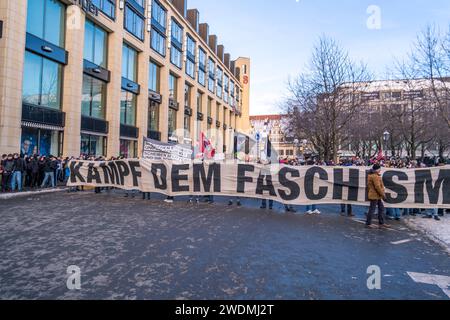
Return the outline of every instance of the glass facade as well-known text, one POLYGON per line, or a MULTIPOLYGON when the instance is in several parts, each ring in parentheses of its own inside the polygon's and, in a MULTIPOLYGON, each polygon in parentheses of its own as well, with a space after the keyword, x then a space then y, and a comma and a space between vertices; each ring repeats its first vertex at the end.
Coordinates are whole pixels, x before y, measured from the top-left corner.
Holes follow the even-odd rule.
POLYGON ((137 99, 136 95, 126 91, 122 91, 120 109, 120 123, 126 125, 132 126, 136 126, 136 107, 137 99))
POLYGON ((94 78, 87 75, 83 75, 83 82, 82 105, 82 115, 95 118, 101 119, 105 119, 106 113, 106 83, 94 78))
POLYGON ((106 137, 85 134, 81 134, 81 140, 80 153, 84 155, 95 156, 97 157, 102 156, 106 156, 106 137))
POLYGON ((164 56, 166 55, 166 37, 156 30, 152 28, 151 33, 151 48, 161 55, 164 56))
POLYGON ((160 68, 158 65, 151 61, 149 65, 149 89, 155 92, 159 93, 160 91, 160 68))
POLYGON ((131 6, 127 5, 125 6, 124 21, 124 25, 125 29, 139 39, 143 41, 144 39, 144 32, 145 18, 135 11, 131 6))
POLYGON ((57 131, 34 128, 22 127, 21 148, 21 155, 43 155, 47 156, 51 155, 58 156, 61 154, 62 132, 57 131))
POLYGON ((124 44, 123 46, 122 57, 122 77, 123 77, 134 82, 137 82, 137 51, 128 46, 129 45, 124 44))
POLYGON ((115 19, 115 1, 117 0, 92 0, 92 3, 102 12, 107 16, 112 19, 115 19))
POLYGON ((151 102, 149 107, 148 120, 148 130, 158 132, 159 130, 159 122, 160 106, 159 104, 152 102, 151 102))
POLYGON ((127 140, 121 139, 120 142, 120 155, 126 158, 130 158, 129 159, 138 157, 137 156, 137 141, 131 140, 127 140))
POLYGON ((84 55, 84 59, 104 68, 107 68, 107 32, 95 24, 88 20, 86 20, 85 27, 84 55))
POLYGON ((61 109, 61 96, 62 74, 62 66, 57 63, 27 51, 26 50, 25 55, 22 98, 24 103, 27 103, 57 109, 61 109))
POLYGON ((221 68, 217 68, 217 91, 216 93, 219 98, 222 98, 223 90, 223 70, 221 68))
POLYGON ((65 21, 65 6, 59 0, 28 0, 27 19, 27 32, 60 47, 64 47, 65 21))
POLYGON ((166 39, 165 32, 166 34, 167 17, 167 13, 165 9, 161 6, 159 2, 152 0, 152 18, 151 41, 151 48, 164 57, 166 54, 166 39))
POLYGON ((182 50, 183 34, 183 30, 181 26, 173 19, 172 18, 171 25, 171 43, 172 41, 171 50, 171 54, 170 59, 171 63, 181 69, 182 67, 182 50))
POLYGON ((195 79, 195 70, 196 50, 196 43, 191 36, 187 36, 187 49, 186 70, 186 74, 192 78, 195 79))
POLYGON ((207 64, 206 52, 201 48, 199 48, 199 60, 198 77, 198 81, 202 86, 206 86, 206 62, 207 64))
POLYGON ((210 58, 208 62, 208 71, 209 75, 208 78, 208 88, 210 92, 214 93, 215 91, 215 62, 210 58))

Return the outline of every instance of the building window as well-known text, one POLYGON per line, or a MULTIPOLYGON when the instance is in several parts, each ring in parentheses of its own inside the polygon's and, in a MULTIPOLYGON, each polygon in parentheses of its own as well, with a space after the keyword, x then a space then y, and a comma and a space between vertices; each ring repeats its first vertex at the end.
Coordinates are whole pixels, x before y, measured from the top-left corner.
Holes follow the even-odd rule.
POLYGON ((106 83, 92 77, 83 74, 82 111, 82 115, 95 118, 101 119, 105 119, 106 113, 106 83))
POLYGON ((65 7, 59 0, 34 0, 28 1, 27 20, 27 32, 60 47, 64 47, 65 21, 65 7))
POLYGON ((120 113, 120 123, 124 125, 132 126, 136 126, 136 105, 137 99, 136 95, 129 92, 125 91, 122 90, 121 98, 120 113))
POLYGON ((185 106, 189 107, 191 106, 190 102, 191 96, 192 88, 189 84, 185 84, 185 89, 184 100, 185 106))
POLYGON ((123 77, 134 82, 137 82, 137 51, 128 46, 129 45, 124 44, 123 46, 122 59, 122 77, 123 77))
POLYGON ((198 91, 197 94, 197 99, 196 97, 197 103, 197 112, 202 113, 203 111, 203 95, 202 93, 198 91))
POLYGON ((139 39, 143 41, 144 39, 144 30, 145 18, 135 11, 131 6, 127 4, 125 7, 124 20, 125 29, 133 35, 139 39))
POLYGON ((150 104, 148 116, 148 130, 156 132, 160 131, 159 130, 159 125, 160 105, 156 103, 152 102, 150 104))
POLYGON ((102 12, 107 16, 112 19, 114 20, 115 18, 115 0, 92 0, 93 4, 102 12))
POLYGON ((173 64, 179 68, 181 69, 182 67, 182 54, 181 50, 180 50, 174 46, 172 46, 171 49, 171 57, 170 59, 172 64, 173 64))
POLYGON ((214 93, 215 91, 215 62, 210 58, 208 62, 208 74, 209 72, 208 81, 208 88, 210 92, 214 93))
POLYGON ((152 3, 152 24, 156 23, 160 26, 158 27, 165 29, 166 27, 167 13, 166 11, 157 1, 153 0, 152 3))
POLYGON ((34 128, 22 127, 21 146, 21 154, 30 156, 35 155, 49 156, 50 155, 58 156, 61 155, 62 147, 61 149, 62 143, 63 133, 58 131, 48 130, 34 128))
POLYGON ((124 157, 125 158, 136 158, 137 156, 137 141, 120 139, 120 155, 124 157))
POLYGON ((212 99, 208 98, 207 111, 207 116, 211 118, 212 116, 212 99))
POLYGON ((217 91, 216 93, 219 98, 222 98, 223 88, 223 70, 221 68, 217 68, 217 91))
POLYGON ((152 19, 151 42, 151 48, 164 57, 166 54, 166 37, 167 13, 166 11, 157 1, 153 0, 152 5, 152 19))
POLYGON ((220 105, 218 102, 216 105, 216 121, 220 121, 220 105))
POLYGON ((107 146, 106 140, 107 138, 102 136, 98 136, 85 134, 81 134, 81 140, 80 153, 84 155, 94 156, 98 157, 99 156, 106 156, 106 144, 107 146))
POLYGON ((152 61, 150 61, 149 70, 149 89, 154 92, 159 93, 160 91, 160 67, 152 61))
POLYGON ((198 76, 198 81, 202 86, 206 86, 206 62, 207 64, 206 52, 201 48, 199 48, 199 57, 198 76))
POLYGON ((191 123, 191 118, 190 116, 185 114, 184 117, 184 138, 190 139, 191 123))
POLYGON ((181 26, 173 19, 172 18, 171 29, 171 58, 170 56, 171 63, 181 69, 182 67, 182 48, 183 30, 181 26))
POLYGON ((172 74, 170 74, 169 77, 169 98, 174 100, 174 102, 177 102, 178 100, 177 96, 178 90, 177 85, 178 87, 178 79, 172 74))
POLYGON ((187 36, 187 49, 186 70, 186 74, 190 76, 191 78, 195 79, 195 71, 196 51, 196 43, 191 36, 187 36))
POLYGON ((84 55, 84 59, 104 68, 107 68, 107 32, 90 21, 86 19, 85 28, 84 55))
POLYGON ((171 137, 175 135, 175 133, 177 126, 177 111, 171 108, 169 108, 168 121, 168 127, 169 137, 171 137))
POLYGON ((23 102, 26 103, 57 109, 61 109, 61 95, 62 73, 62 66, 57 63, 27 51, 26 50, 25 55, 23 82, 23 102))
POLYGON ((225 103, 228 103, 229 99, 229 77, 230 76, 226 75, 224 77, 224 99, 225 103))
POLYGON ((166 37, 156 30, 152 28, 151 33, 151 48, 161 55, 164 56, 166 55, 166 37))

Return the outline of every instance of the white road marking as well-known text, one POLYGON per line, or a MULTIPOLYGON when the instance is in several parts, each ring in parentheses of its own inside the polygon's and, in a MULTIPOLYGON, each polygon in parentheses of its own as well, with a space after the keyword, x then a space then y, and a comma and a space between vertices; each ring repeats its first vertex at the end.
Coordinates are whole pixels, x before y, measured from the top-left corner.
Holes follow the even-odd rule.
POLYGON ((433 285, 435 285, 442 289, 442 290, 450 299, 450 277, 448 276, 437 275, 418 273, 411 272, 407 272, 407 273, 411 278, 411 279, 417 283, 433 285))
POLYGON ((392 243, 390 244, 397 245, 408 243, 414 241, 413 239, 407 239, 398 241, 394 242, 390 242, 392 243))

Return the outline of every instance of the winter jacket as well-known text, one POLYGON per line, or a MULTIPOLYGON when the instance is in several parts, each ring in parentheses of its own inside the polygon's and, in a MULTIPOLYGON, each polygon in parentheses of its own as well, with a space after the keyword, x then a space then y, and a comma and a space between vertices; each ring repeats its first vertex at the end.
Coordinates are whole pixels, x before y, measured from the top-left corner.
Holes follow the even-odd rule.
POLYGON ((367 184, 368 192, 368 198, 370 201, 383 200, 385 197, 385 187, 383 183, 381 175, 374 171, 371 171, 368 176, 368 186, 367 184))
POLYGON ((22 158, 18 158, 13 160, 14 164, 13 168, 13 172, 17 171, 21 172, 24 172, 25 170, 25 162, 22 158))

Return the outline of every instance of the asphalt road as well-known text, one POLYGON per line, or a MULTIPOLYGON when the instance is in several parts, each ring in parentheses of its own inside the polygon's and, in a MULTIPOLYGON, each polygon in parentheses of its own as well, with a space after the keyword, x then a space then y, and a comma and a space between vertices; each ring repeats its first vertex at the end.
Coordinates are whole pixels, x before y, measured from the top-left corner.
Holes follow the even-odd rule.
MULTIPOLYGON (((440 247, 401 223, 392 223, 392 230, 369 230, 357 219, 341 217, 337 206, 319 207, 323 213, 319 216, 307 216, 303 214, 284 214, 279 205, 273 212, 259 210, 257 201, 244 200, 244 207, 228 207, 223 198, 216 204, 188 205, 184 198, 173 204, 165 204, 159 199, 144 202, 140 197, 125 199, 122 193, 96 195, 90 192, 72 194, 64 193, 44 195, 0 201, 0 299, 258 299, 450 299, 439 286, 416 283, 406 272, 413 272, 445 276, 450 276, 450 256, 440 247), (367 286, 367 268, 374 264, 381 268, 381 290, 369 290, 367 286), (67 289, 67 266, 77 265, 81 271, 81 290, 67 289)), ((360 220, 363 216, 363 208, 357 211, 360 220)))

